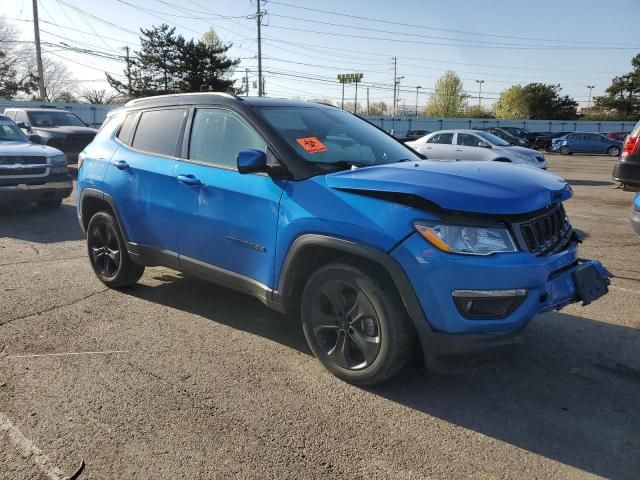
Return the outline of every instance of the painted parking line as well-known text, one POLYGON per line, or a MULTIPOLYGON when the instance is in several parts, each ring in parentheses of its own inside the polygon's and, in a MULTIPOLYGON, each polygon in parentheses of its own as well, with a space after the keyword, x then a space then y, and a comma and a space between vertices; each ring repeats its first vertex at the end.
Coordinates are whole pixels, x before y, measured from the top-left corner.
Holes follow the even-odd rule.
POLYGON ((51 480, 63 480, 69 477, 63 471, 52 463, 48 456, 21 432, 9 419, 4 413, 0 412, 0 433, 6 434, 10 442, 24 459, 29 458, 39 469, 39 470, 51 480))

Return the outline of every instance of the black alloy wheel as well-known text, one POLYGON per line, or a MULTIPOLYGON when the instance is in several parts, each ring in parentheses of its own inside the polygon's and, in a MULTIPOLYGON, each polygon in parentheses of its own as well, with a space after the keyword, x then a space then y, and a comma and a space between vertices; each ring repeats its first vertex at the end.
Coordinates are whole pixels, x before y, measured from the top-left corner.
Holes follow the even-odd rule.
POLYGON ((116 276, 121 264, 121 250, 116 233, 112 225, 106 222, 97 222, 93 226, 88 235, 88 246, 92 264, 96 273, 103 277, 108 279, 116 276))
POLYGON ((144 266, 133 262, 128 254, 125 241, 120 229, 119 225, 111 213, 106 211, 99 211, 92 216, 87 227, 87 248, 91 264, 96 275, 105 285, 111 288, 117 288, 129 286, 137 282, 144 272, 144 266))
POLYGON ((352 370, 359 370, 371 365, 376 359, 380 350, 381 340, 381 330, 378 315, 372 303, 363 292, 354 285, 340 280, 334 280, 324 284, 317 290, 312 302, 310 320, 315 338, 327 358, 341 368, 352 370))

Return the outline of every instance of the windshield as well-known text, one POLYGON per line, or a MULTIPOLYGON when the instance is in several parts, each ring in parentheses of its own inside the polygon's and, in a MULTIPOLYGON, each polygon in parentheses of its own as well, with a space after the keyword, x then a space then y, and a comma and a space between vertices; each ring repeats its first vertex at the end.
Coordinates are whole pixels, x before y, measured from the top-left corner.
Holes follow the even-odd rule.
POLYGON ((0 142, 18 142, 29 143, 29 140, 26 136, 12 121, 8 120, 0 119, 0 142))
POLYGON ((259 113, 296 151, 305 161, 322 171, 339 168, 344 169, 350 166, 366 166, 386 164, 402 161, 417 161, 421 159, 416 153, 372 125, 355 116, 335 108, 290 106, 292 107, 267 107, 255 108, 259 113))
POLYGON ((510 143, 490 133, 482 131, 477 131, 473 133, 475 133, 491 144, 497 146, 507 146, 511 145, 510 143))
POLYGON ((31 125, 35 127, 44 127, 69 126, 86 126, 79 117, 72 113, 68 112, 46 111, 30 111, 28 115, 31 125))

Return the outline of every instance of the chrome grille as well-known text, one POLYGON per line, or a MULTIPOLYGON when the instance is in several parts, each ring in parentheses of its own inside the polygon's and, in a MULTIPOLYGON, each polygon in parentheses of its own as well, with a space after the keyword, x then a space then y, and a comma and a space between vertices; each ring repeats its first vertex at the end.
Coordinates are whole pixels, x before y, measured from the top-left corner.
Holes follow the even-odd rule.
POLYGON ((48 165, 47 164, 47 158, 43 156, 0 156, 0 178, 15 177, 28 177, 43 176, 47 174, 48 165))

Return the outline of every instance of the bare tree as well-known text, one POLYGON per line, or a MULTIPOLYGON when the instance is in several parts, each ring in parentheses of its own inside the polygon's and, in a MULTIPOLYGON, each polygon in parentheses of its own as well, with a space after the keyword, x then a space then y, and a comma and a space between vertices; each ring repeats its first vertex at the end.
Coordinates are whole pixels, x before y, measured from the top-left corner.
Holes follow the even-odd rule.
POLYGON ((117 102, 123 98, 115 92, 109 92, 105 89, 85 89, 80 93, 79 98, 91 104, 110 104, 119 103, 117 102))

